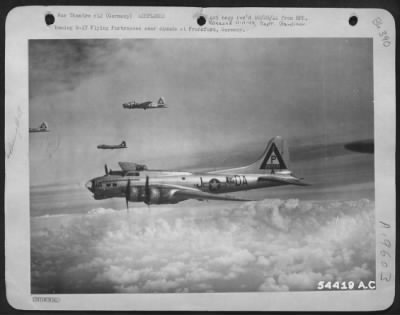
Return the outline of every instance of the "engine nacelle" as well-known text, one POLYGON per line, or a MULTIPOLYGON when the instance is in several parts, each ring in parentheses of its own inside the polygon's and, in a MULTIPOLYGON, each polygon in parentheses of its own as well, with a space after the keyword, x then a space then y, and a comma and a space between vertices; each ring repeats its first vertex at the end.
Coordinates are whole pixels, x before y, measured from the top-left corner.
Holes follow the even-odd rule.
POLYGON ((148 192, 149 196, 147 196, 148 203, 151 204, 158 204, 162 203, 162 199, 164 199, 165 198, 161 198, 161 192, 159 188, 149 188, 148 192))
POLYGON ((136 187, 134 186, 130 188, 129 196, 128 200, 132 202, 144 202, 147 204, 175 204, 183 199, 178 199, 173 196, 172 192, 168 189, 164 189, 156 187, 149 187, 146 191, 146 187, 142 186, 143 187, 136 187))
POLYGON ((144 199, 143 188, 139 187, 131 187, 130 189, 129 196, 128 200, 132 202, 136 202, 143 201, 144 199))

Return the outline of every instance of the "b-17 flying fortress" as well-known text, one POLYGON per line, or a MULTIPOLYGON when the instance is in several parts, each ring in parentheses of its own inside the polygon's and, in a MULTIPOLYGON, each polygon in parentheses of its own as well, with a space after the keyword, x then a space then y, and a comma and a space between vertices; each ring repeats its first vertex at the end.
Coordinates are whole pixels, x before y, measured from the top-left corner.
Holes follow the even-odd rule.
POLYGON ((29 133, 44 132, 49 132, 50 130, 48 128, 48 124, 46 122, 42 122, 38 128, 29 128, 29 133))
POLYGON ((124 141, 122 141, 121 144, 114 145, 110 145, 102 144, 97 146, 98 149, 126 149, 127 147, 126 142, 124 141))
POLYGON ((128 209, 128 202, 143 202, 147 204, 174 204, 188 199, 207 200, 248 201, 245 199, 219 194, 259 188, 287 185, 298 185, 303 186, 308 185, 298 178, 289 170, 283 157, 287 154, 283 141, 279 136, 270 140, 261 158, 255 162, 247 166, 230 169, 200 173, 181 171, 148 170, 144 165, 138 165, 134 163, 119 162, 122 171, 109 171, 105 165, 105 175, 91 179, 85 185, 88 190, 93 193, 94 199, 99 200, 117 197, 125 198, 128 209))
POLYGON ((123 108, 130 109, 144 109, 144 110, 148 109, 167 108, 167 105, 163 97, 160 97, 157 103, 155 103, 152 101, 139 102, 133 101, 122 104, 123 108))
POLYGON ((372 139, 369 139, 365 140, 361 140, 348 143, 347 143, 343 146, 348 150, 360 153, 366 153, 373 154, 374 152, 374 140, 372 139))

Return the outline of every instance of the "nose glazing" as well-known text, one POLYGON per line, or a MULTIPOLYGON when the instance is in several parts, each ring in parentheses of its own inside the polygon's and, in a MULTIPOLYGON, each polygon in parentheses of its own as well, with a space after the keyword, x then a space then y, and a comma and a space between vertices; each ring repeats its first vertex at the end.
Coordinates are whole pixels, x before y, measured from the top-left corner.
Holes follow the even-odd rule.
POLYGON ((85 186, 89 191, 94 192, 93 189, 93 180, 88 181, 85 185, 85 186))

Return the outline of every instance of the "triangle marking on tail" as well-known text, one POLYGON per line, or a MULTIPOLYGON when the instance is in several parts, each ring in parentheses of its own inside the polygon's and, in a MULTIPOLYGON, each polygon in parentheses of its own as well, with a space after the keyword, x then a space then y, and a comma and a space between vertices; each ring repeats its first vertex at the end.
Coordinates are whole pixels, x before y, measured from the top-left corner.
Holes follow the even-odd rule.
POLYGON ((263 161, 261 165, 260 164, 260 169, 274 170, 281 169, 285 169, 287 168, 283 159, 275 143, 272 143, 272 144, 263 161))
POLYGON ((165 101, 163 97, 160 97, 158 101, 158 104, 161 105, 165 105, 165 101))

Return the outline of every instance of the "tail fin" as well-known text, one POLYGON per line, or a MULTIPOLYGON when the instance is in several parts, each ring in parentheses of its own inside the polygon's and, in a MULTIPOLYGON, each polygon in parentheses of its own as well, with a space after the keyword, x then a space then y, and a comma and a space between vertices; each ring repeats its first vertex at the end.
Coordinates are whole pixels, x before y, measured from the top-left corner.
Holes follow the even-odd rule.
POLYGON ((48 128, 48 124, 44 121, 40 124, 39 128, 43 130, 47 130, 48 128))
POLYGON ((158 105, 166 105, 164 97, 160 97, 158 101, 158 105))
POLYGON ((289 163, 289 152, 285 141, 281 137, 277 136, 269 141, 265 150, 261 157, 255 162, 249 165, 242 168, 244 172, 252 173, 267 172, 275 173, 275 171, 280 171, 289 170, 288 161, 289 163))

